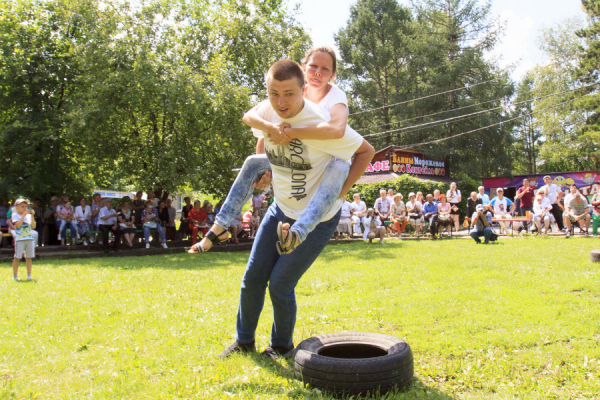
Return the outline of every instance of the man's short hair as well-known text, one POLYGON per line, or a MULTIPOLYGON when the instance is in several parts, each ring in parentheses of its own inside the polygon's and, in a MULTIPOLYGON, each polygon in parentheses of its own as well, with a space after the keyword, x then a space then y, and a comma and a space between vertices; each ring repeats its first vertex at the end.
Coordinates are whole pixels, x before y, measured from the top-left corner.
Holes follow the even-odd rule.
POLYGON ((498 192, 503 192, 505 191, 501 188, 499 188, 495 191, 498 192))
POLYGON ((480 186, 479 185, 478 190, 481 189, 485 189, 484 186, 480 186))
POLYGON ((525 178, 524 177, 523 182, 528 181, 528 182, 531 181, 527 178, 525 178))
POLYGON ((269 76, 278 81, 284 81, 295 78, 298 81, 300 88, 304 88, 304 74, 300 65, 296 62, 292 60, 288 59, 283 59, 285 60, 280 60, 273 64, 269 70, 268 75, 269 76))
POLYGON ((360 199, 360 194, 358 193, 354 193, 353 196, 354 197, 358 196, 360 199))
POLYGON ((571 188, 576 187, 574 188, 578 189, 578 186, 575 184, 571 184, 570 188, 571 186, 571 188))
POLYGON ((380 189, 380 193, 379 191, 380 195, 382 193, 386 193, 388 192, 384 189, 380 189))

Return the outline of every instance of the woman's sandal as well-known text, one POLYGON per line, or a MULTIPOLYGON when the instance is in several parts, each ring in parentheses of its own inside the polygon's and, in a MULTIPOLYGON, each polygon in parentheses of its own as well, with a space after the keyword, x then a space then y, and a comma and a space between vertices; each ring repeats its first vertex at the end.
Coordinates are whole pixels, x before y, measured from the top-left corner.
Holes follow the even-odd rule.
POLYGON ((277 228, 277 233, 279 240, 276 244, 277 251, 280 255, 284 254, 288 254, 294 251, 301 243, 300 239, 298 237, 297 233, 289 229, 284 231, 282 222, 279 222, 277 228))
MULTIPOLYGON (((209 240, 210 240, 213 246, 227 241, 229 235, 227 229, 226 229, 217 236, 214 232, 209 230, 207 234, 204 237, 209 240), (227 238, 221 240, 221 236, 227 232, 227 238)), ((201 241, 191 246, 187 253, 192 254, 209 251, 211 249, 205 249, 202 245, 202 241, 201 241)))

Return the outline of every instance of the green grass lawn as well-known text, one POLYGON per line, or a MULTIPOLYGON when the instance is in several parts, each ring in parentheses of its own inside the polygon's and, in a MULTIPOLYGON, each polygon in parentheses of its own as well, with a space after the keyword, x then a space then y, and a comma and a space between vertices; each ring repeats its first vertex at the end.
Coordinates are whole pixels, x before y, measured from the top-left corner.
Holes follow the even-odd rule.
MULTIPOLYGON (((415 358, 415 380, 411 390, 380 396, 386 399, 596 399, 600 397, 600 264, 591 264, 588 252, 600 246, 600 239, 525 238, 505 240, 490 246, 476 245, 472 240, 429 241, 391 241, 384 245, 358 243, 328 246, 297 287, 299 310, 294 343, 315 335, 343 331, 377 332, 401 337, 411 345, 415 358)), ((289 362, 264 361, 254 356, 237 356, 224 361, 215 356, 233 341, 240 283, 248 253, 209 253, 198 255, 177 255, 34 262, 34 283, 13 283, 9 265, 5 265, 0 287, 2 298, 0 321, 0 398, 78 399, 318 399, 331 397, 294 379, 289 362)), ((267 347, 272 318, 268 299, 257 331, 257 347, 267 347)))

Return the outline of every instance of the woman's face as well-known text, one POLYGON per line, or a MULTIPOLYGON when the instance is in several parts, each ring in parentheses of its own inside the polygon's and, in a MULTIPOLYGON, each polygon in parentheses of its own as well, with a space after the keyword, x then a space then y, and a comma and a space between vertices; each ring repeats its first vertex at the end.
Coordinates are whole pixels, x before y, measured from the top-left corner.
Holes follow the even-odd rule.
POLYGON ((440 198, 440 201, 443 206, 446 202, 446 199, 447 198, 444 197, 440 198))
POLYGON ((80 205, 83 206, 85 206, 87 203, 86 199, 84 198, 83 197, 80 201, 80 205))
POLYGON ((318 89, 323 89, 335 75, 333 72, 333 59, 328 53, 322 52, 314 52, 309 58, 304 68, 305 75, 307 83, 311 88, 318 89))
POLYGON ((455 191, 457 187, 456 183, 452 183, 451 186, 451 190, 454 190, 455 191))

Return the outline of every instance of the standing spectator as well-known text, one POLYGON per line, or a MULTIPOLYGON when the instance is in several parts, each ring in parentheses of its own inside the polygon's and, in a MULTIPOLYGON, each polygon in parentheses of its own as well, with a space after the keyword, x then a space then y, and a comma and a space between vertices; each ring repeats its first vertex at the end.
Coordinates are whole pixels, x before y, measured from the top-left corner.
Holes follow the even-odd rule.
POLYGON ((361 223, 361 219, 366 215, 367 209, 365 202, 360 200, 360 194, 356 192, 353 196, 354 201, 353 204, 355 210, 352 217, 353 228, 353 232, 360 235, 362 234, 361 227, 360 228, 361 223))
POLYGON ((450 213, 451 217, 454 221, 455 226, 455 230, 457 233, 460 229, 459 222, 460 208, 460 204, 462 200, 461 192, 457 188, 456 182, 452 182, 448 191, 446 195, 447 199, 450 204, 451 208, 451 212, 450 213))
POLYGON ((166 229, 166 236, 167 240, 175 240, 176 236, 176 226, 175 222, 176 214, 176 209, 172 205, 172 200, 168 197, 165 202, 168 213, 169 218, 168 223, 166 229))
MULTIPOLYGON (((499 187, 496 191, 497 196, 489 203, 493 206, 494 213, 496 219, 504 219, 510 217, 515 208, 515 204, 509 199, 503 196, 503 189, 499 187)), ((504 233, 507 234, 507 223, 503 221, 498 221, 500 228, 500 233, 504 233)))
POLYGON ((477 244, 481 244, 480 236, 485 238, 484 244, 488 244, 492 236, 493 232, 490 225, 491 225, 492 219, 491 214, 485 211, 483 204, 478 204, 476 207, 476 212, 472 215, 471 222, 471 227, 470 236, 475 240, 477 244))
POLYGON ((127 198, 123 203, 121 209, 118 214, 117 218, 119 226, 120 231, 124 238, 126 243, 130 247, 128 248, 133 248, 133 242, 136 232, 134 211, 131 207, 130 200, 127 198))
POLYGON ((415 230, 417 237, 419 237, 421 233, 422 227, 422 203, 416 200, 416 194, 410 191, 409 196, 409 202, 406 203, 407 214, 408 216, 409 222, 415 230))
POLYGON ((363 225, 364 229, 363 238, 365 240, 369 239, 369 243, 372 243, 373 239, 379 237, 379 244, 384 244, 383 239, 385 235, 385 228, 383 227, 379 217, 376 216, 374 210, 370 208, 365 216, 362 220, 363 225))
POLYGON ((592 224, 593 234, 594 238, 597 238, 598 232, 598 228, 600 220, 600 192, 597 192, 594 196, 591 201, 591 205, 595 208, 592 214, 592 224))
POLYGON ((386 191, 382 188, 380 191, 380 197, 375 202, 374 206, 374 210, 375 214, 379 217, 382 223, 389 219, 390 212, 390 208, 391 204, 387 197, 386 191))
POLYGON ((208 217, 204 208, 200 207, 200 200, 196 200, 194 203, 194 208, 190 211, 188 215, 189 221, 189 228, 191 232, 192 236, 192 244, 195 244, 197 241, 198 232, 201 231, 205 236, 208 231, 209 227, 207 224, 208 217))
MULTIPOLYGON (((481 203, 484 207, 484 210, 488 210, 492 211, 492 208, 491 208, 489 196, 485 193, 485 189, 483 186, 479 186, 478 189, 477 197, 480 201, 481 199, 481 203)), ((472 214, 466 214, 471 218, 472 214)))
MULTIPOLYGON (((523 181, 523 186, 517 190, 516 199, 520 199, 520 212, 519 212, 521 216, 526 216, 528 211, 533 214, 533 207, 534 189, 530 185, 529 179, 525 178, 523 181)), ((524 222, 525 233, 528 231, 529 225, 527 222, 524 222)))
POLYGON ((99 193, 95 193, 92 197, 93 202, 91 206, 92 214, 92 221, 91 219, 92 226, 95 230, 99 230, 99 215, 100 211, 104 206, 101 195, 99 193))
POLYGON ((264 202, 265 197, 262 193, 263 192, 253 195, 252 199, 251 200, 251 205, 254 210, 258 210, 262 205, 263 200, 264 202))
POLYGON ((342 232, 347 234, 347 240, 350 241, 352 233, 352 221, 351 217, 353 212, 355 209, 352 203, 346 201, 345 196, 342 199, 343 202, 341 208, 341 216, 335 231, 335 239, 337 240, 342 232))
POLYGON ((83 244, 86 246, 88 245, 87 238, 87 232, 91 230, 91 223, 92 215, 91 206, 87 205, 87 201, 85 197, 81 197, 79 200, 79 204, 75 210, 75 218, 77 222, 79 234, 84 238, 83 244))
POLYGON ((552 183, 552 180, 550 176, 547 175, 543 177, 545 185, 542 187, 546 192, 546 196, 550 202, 552 206, 551 212, 555 220, 559 230, 562 231, 564 227, 563 220, 562 216, 564 208, 561 203, 563 192, 557 185, 552 183))
POLYGON ((49 245, 53 245, 58 243, 57 241, 58 231, 56 223, 56 209, 58 205, 58 198, 54 195, 50 200, 50 204, 47 208, 42 217, 44 221, 46 234, 46 238, 45 242, 49 245))
POLYGON ((12 214, 11 219, 15 228, 15 251, 12 264, 13 270, 13 279, 19 282, 18 273, 18 268, 21 257, 25 257, 27 272, 27 280, 32 281, 32 260, 35 256, 35 245, 33 231, 36 226, 34 217, 35 213, 33 210, 28 210, 29 201, 25 199, 20 198, 15 201, 15 210, 12 214))
POLYGON ((438 209, 437 205, 433 201, 433 195, 428 193, 427 197, 427 201, 423 207, 423 212, 425 220, 429 221, 430 229, 431 234, 433 239, 437 239, 437 223, 436 225, 438 214, 438 209))
POLYGON ((34 212, 33 217, 35 221, 36 225, 35 231, 37 231, 38 235, 38 241, 34 244, 40 248, 43 244, 43 240, 44 224, 42 204, 41 199, 37 198, 34 201, 34 205, 33 210, 34 212))
POLYGON ((109 232, 113 231, 114 241, 113 247, 114 251, 118 251, 118 247, 120 239, 120 232, 118 228, 117 221, 118 213, 112 209, 112 199, 108 198, 105 202, 105 204, 98 214, 98 225, 102 233, 103 242, 104 248, 104 252, 107 253, 109 252, 109 232))
MULTIPOLYGON (((215 217, 219 214, 223 205, 224 201, 222 198, 215 206, 214 211, 215 217)), ((267 200, 267 197, 265 194, 265 200, 262 201, 265 201, 267 200)), ((269 204, 268 200, 267 202, 267 206, 269 204)))
MULTIPOLYGON (((472 192, 470 196, 467 200, 467 213, 465 219, 465 227, 469 227, 472 216, 476 211, 476 205, 478 204, 482 204, 482 200, 478 195, 476 192, 472 192)), ((484 208, 485 210, 485 205, 484 208)))
POLYGON ((3 197, 0 201, 0 227, 2 228, 6 228, 8 227, 7 222, 7 214, 9 210, 8 199, 4 198, 3 197))
MULTIPOLYGON (((538 194, 534 202, 533 211, 533 223, 537 226, 537 230, 540 235, 542 234, 541 223, 542 219, 544 221, 545 231, 544 235, 547 236, 550 224, 551 216, 550 211, 552 207, 548 199, 542 196, 538 190, 538 194)), ((539 190, 543 192, 542 188, 539 190)))
POLYGON ((151 200, 154 210, 157 210, 159 203, 160 199, 157 197, 152 189, 151 189, 147 191, 147 200, 151 200))
POLYGON ((179 230, 179 238, 184 241, 189 235, 190 230, 189 227, 189 220, 188 215, 193 206, 192 206, 190 197, 186 196, 184 199, 185 204, 182 208, 181 215, 179 230))
POLYGON ((584 230, 584 234, 587 238, 590 224, 589 204, 587 200, 584 196, 577 192, 578 193, 573 194, 569 201, 565 205, 566 210, 564 216, 564 223, 567 228, 566 236, 570 238, 571 223, 579 223, 580 228, 584 230), (585 219, 585 230, 583 227, 581 222, 585 219))
POLYGON ((205 209, 207 214, 207 222, 209 226, 213 226, 211 225, 214 224, 215 218, 215 214, 213 210, 213 205, 210 203, 209 202, 205 209))
POLYGON ((136 198, 133 201, 131 209, 133 210, 134 214, 134 223, 136 226, 141 228, 142 224, 142 216, 141 218, 142 213, 145 208, 145 202, 142 198, 143 196, 143 192, 139 190, 136 194, 136 198))
POLYGON ((165 238, 169 239, 168 238, 166 234, 166 230, 169 223, 169 212, 166 206, 166 202, 163 200, 159 200, 158 211, 158 222, 159 224, 162 228, 165 233, 165 238))
POLYGON ((394 190, 391 188, 389 188, 387 192, 387 196, 388 200, 390 202, 390 206, 393 202, 394 204, 394 190))
POLYGON ((407 222, 406 207, 403 201, 403 197, 401 193, 397 193, 394 197, 394 202, 391 206, 391 211, 390 218, 393 224, 394 224, 394 228, 399 237, 404 231, 407 222))
POLYGON ((146 209, 143 211, 142 216, 143 227, 145 243, 146 243, 146 249, 150 248, 150 230, 155 228, 158 233, 163 248, 167 248, 165 232, 159 222, 158 211, 153 205, 153 200, 146 200, 146 209))

